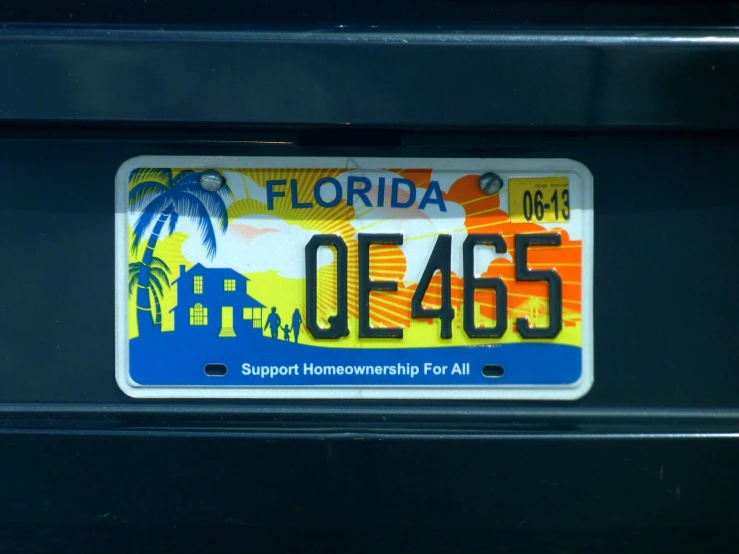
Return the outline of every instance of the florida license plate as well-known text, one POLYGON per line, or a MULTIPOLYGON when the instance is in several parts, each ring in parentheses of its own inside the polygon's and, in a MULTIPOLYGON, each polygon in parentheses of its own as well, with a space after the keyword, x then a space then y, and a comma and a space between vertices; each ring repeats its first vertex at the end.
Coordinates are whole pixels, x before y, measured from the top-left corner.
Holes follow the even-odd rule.
POLYGON ((124 162, 118 173, 116 215, 117 383, 131 397, 180 397, 466 399, 576 399, 587 393, 593 381, 593 180, 582 164, 566 159, 485 159, 141 157, 124 162))

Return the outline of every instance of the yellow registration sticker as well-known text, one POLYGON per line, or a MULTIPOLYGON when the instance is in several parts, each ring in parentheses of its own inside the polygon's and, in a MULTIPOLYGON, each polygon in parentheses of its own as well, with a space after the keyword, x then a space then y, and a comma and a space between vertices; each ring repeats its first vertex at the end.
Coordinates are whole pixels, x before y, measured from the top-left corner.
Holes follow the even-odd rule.
POLYGON ((509 186, 510 218, 512 223, 563 223, 570 220, 570 204, 569 181, 567 177, 547 177, 545 178, 512 178, 508 180, 509 186))

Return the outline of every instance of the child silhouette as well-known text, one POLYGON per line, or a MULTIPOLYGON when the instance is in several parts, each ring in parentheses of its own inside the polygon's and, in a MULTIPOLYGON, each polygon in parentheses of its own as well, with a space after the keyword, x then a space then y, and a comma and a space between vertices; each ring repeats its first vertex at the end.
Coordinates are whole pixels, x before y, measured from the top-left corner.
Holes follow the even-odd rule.
POLYGON ((285 326, 284 324, 283 330, 284 340, 289 342, 290 340, 290 331, 291 331, 290 327, 286 324, 285 326))

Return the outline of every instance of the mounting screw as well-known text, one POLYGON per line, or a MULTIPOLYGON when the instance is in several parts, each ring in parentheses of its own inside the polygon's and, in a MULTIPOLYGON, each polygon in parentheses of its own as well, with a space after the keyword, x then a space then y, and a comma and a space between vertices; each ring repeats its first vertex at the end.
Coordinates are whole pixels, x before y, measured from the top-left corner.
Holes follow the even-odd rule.
POLYGON ((200 184, 203 189, 209 192, 214 192, 221 188, 225 181, 225 178, 216 170, 210 169, 202 172, 200 178, 200 184))
POLYGON ((482 192, 487 195, 492 195, 498 193, 503 186, 503 182, 501 178, 496 174, 492 172, 486 172, 480 176, 479 181, 479 187, 482 192))

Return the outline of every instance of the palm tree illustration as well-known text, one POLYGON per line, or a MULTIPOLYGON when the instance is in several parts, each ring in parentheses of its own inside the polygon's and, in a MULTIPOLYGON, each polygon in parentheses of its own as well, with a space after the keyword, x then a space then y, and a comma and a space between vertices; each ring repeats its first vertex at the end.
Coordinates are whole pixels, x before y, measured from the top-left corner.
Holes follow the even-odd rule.
POLYGON ((222 186, 216 192, 209 192, 203 189, 200 184, 201 172, 185 170, 174 175, 170 169, 139 169, 132 172, 129 179, 131 186, 128 199, 130 212, 141 212, 134 225, 131 252, 136 255, 151 226, 138 274, 138 287, 136 299, 139 336, 155 329, 150 294, 150 274, 156 245, 166 223, 170 234, 174 232, 181 216, 190 218, 195 222, 200 233, 201 242, 209 259, 213 259, 217 248, 214 222, 223 234, 228 228, 227 209, 223 198, 232 197, 232 192, 225 180, 222 186))
MULTIPOLYGON (((154 303, 153 320, 155 328, 160 328, 162 323, 161 314, 161 303, 164 293, 164 287, 170 288, 170 279, 169 281, 170 270, 167 264, 159 258, 153 256, 147 269, 148 279, 146 287, 154 303)), ((128 285, 129 295, 133 294, 134 290, 141 286, 139 283, 139 276, 144 265, 142 261, 129 263, 129 278, 128 285)))

